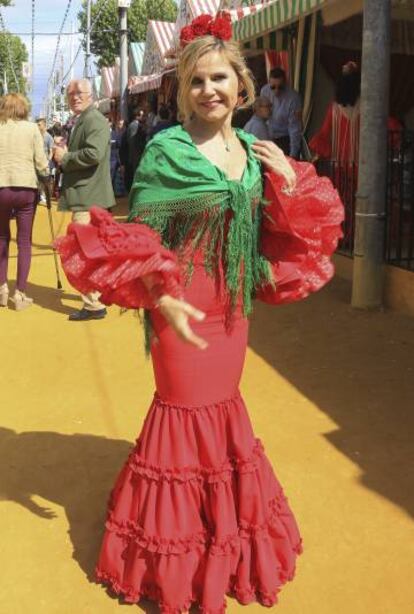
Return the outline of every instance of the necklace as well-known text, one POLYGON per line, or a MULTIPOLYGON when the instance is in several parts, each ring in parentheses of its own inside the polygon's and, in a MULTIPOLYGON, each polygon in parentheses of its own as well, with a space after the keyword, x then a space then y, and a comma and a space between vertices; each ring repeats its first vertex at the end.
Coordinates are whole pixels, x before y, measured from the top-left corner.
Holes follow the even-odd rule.
MULTIPOLYGON (((231 152, 231 148, 229 144, 229 140, 223 137, 223 141, 226 152, 231 152)), ((232 135, 233 137, 233 132, 232 135)))

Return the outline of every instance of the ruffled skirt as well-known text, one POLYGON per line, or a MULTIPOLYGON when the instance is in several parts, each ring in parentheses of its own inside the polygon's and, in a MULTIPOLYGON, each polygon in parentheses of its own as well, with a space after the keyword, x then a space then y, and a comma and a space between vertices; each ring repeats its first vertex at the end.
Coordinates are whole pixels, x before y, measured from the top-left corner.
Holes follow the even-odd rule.
POLYGON ((302 553, 302 542, 296 522, 282 488, 264 452, 262 444, 254 435, 249 417, 238 389, 246 349, 248 325, 246 318, 237 317, 230 332, 225 326, 222 301, 213 282, 199 265, 184 298, 207 313, 204 322, 192 324, 195 332, 209 341, 208 350, 201 351, 179 340, 157 311, 151 313, 157 340, 151 345, 157 391, 137 442, 121 472, 111 493, 104 537, 97 568, 97 578, 132 604, 144 596, 157 602, 162 612, 179 613, 196 604, 205 612, 211 614, 225 611, 225 594, 233 596, 243 605, 256 601, 267 607, 275 604, 282 585, 294 577, 297 554, 302 553))

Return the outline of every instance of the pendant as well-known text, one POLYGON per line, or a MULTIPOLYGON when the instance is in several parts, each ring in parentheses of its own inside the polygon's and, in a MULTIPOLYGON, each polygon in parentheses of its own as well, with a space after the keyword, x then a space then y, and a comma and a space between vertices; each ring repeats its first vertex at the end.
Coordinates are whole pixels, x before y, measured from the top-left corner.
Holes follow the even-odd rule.
POLYGON ((228 144, 229 143, 225 143, 225 150, 228 152, 232 151, 231 150, 228 144))

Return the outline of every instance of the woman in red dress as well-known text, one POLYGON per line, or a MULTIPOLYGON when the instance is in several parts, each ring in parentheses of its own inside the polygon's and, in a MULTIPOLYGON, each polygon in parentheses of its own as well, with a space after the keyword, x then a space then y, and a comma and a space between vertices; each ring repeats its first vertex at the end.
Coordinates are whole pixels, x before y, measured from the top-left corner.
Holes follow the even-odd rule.
POLYGON ((325 284, 334 273, 329 258, 341 233, 342 206, 328 179, 317 179, 312 165, 289 162, 273 143, 256 141, 253 136, 231 128, 231 118, 241 91, 250 105, 255 98, 252 80, 236 44, 228 40, 232 32, 227 18, 203 16, 184 29, 181 38, 185 45, 178 62, 178 104, 184 123, 160 133, 149 142, 135 177, 130 199, 132 224, 117 224, 106 211, 93 210, 90 226, 70 225, 68 235, 57 242, 68 279, 81 291, 93 286, 102 292, 101 301, 130 308, 144 307, 157 391, 138 439, 114 486, 109 502, 106 528, 97 567, 97 579, 132 603, 146 597, 156 601, 163 612, 180 613, 196 604, 208 614, 224 612, 226 593, 244 604, 256 601, 266 606, 275 604, 280 587, 294 576, 297 556, 303 551, 298 527, 283 490, 253 430, 238 388, 247 347, 248 321, 253 296, 273 304, 301 299, 325 284))
POLYGON ((327 160, 350 165, 358 163, 359 149, 360 114, 360 100, 361 76, 357 64, 351 61, 342 67, 342 72, 336 84, 335 100, 330 104, 321 128, 312 138, 309 143, 309 147, 318 159, 327 160))

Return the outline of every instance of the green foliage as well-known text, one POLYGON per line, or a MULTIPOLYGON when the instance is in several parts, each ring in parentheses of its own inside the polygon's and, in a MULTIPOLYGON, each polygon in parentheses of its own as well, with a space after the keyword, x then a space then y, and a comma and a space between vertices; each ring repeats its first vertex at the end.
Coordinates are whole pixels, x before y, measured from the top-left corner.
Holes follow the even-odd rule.
MULTIPOLYGON (((98 19, 91 33, 91 52, 98 57, 98 67, 109 66, 115 64, 115 59, 119 54, 119 32, 117 0, 98 0, 92 5, 91 14, 91 22, 93 23, 96 16, 99 12, 98 19)), ((177 14, 177 7, 174 0, 132 0, 130 9, 128 9, 128 38, 129 42, 145 41, 149 19, 174 22, 177 14)), ((86 33, 86 4, 85 0, 78 16, 82 33, 86 33)))
POLYGON ((19 85, 19 89, 21 93, 25 94, 26 88, 26 82, 22 75, 22 63, 28 60, 28 53, 26 47, 20 38, 20 37, 9 34, 10 33, 4 34, 0 31, 0 78, 1 82, 0 87, 0 92, 3 93, 3 78, 6 73, 9 94, 18 90, 10 63, 9 55, 10 56, 19 85), (8 46, 10 50, 10 55, 7 50, 8 46))
POLYGON ((0 6, 6 6, 4 7, 10 6, 12 0, 0 0, 0 6))

